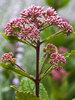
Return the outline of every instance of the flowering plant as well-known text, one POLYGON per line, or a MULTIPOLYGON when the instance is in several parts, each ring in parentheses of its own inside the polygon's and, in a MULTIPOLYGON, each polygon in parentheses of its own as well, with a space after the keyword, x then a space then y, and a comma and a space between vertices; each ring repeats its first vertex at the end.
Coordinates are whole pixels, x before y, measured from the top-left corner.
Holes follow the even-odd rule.
POLYGON ((0 65, 4 68, 5 68, 17 74, 25 77, 21 82, 20 87, 18 88, 14 86, 12 86, 16 91, 16 96, 17 100, 48 100, 48 96, 46 91, 41 82, 47 75, 48 74, 52 71, 52 73, 56 70, 61 70, 61 72, 63 71, 61 67, 62 63, 66 63, 66 58, 70 56, 71 54, 75 53, 75 51, 71 51, 71 53, 67 53, 69 52, 62 54, 62 53, 60 54, 57 49, 55 45, 50 43, 45 47, 43 48, 44 54, 44 55, 39 61, 40 53, 40 48, 41 44, 45 43, 47 41, 53 37, 61 33, 68 36, 69 35, 72 33, 73 33, 73 29, 71 25, 67 22, 63 20, 60 16, 58 16, 56 12, 53 8, 49 7, 48 9, 44 11, 44 8, 37 6, 33 6, 29 8, 22 11, 20 17, 22 18, 17 18, 11 22, 6 25, 5 30, 5 36, 3 33, 2 35, 7 39, 15 41, 16 40, 33 47, 36 51, 36 72, 35 77, 31 75, 29 75, 29 73, 25 71, 22 67, 17 64, 16 63, 16 58, 13 58, 13 56, 14 56, 12 52, 6 53, 2 56, 0 65), (42 41, 40 35, 42 30, 52 26, 57 26, 59 29, 60 30, 47 38, 43 40, 42 41), (54 71, 51 70, 54 69, 54 71))

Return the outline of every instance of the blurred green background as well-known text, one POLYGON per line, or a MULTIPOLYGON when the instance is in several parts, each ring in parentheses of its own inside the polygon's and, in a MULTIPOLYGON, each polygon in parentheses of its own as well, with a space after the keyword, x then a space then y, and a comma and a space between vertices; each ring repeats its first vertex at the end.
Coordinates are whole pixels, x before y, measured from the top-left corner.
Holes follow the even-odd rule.
MULTIPOLYGON (((50 6, 51 6, 56 9, 59 15, 63 17, 63 19, 68 20, 71 24, 73 27, 75 32, 75 0, 0 0, 0 32, 4 33, 4 29, 5 25, 13 19, 19 16, 21 11, 26 8, 32 5, 44 6, 45 9, 50 6)), ((73 100, 71 99, 75 98, 75 55, 74 55, 67 59, 67 61, 66 65, 62 65, 64 66, 64 70, 68 73, 68 76, 66 77, 60 77, 64 79, 63 80, 61 83, 60 80, 55 80, 51 74, 46 77, 42 82, 48 93, 49 99, 50 100, 73 100)), ((3 54, 10 51, 13 52, 18 59, 17 58, 17 63, 25 68, 30 74, 35 75, 35 52, 34 48, 28 46, 21 43, 10 43, 7 41, 0 35, 0 59, 2 55, 3 54)), ((9 86, 12 84, 18 86, 20 81, 23 78, 18 76, 0 67, 0 100, 15 100, 15 95, 14 90, 9 86)), ((69 51, 70 52, 71 50, 75 50, 75 34, 71 34, 71 35, 67 37, 61 34, 62 35, 59 35, 47 42, 46 44, 42 45, 41 50, 40 48, 41 53, 40 58, 43 54, 42 49, 42 47, 48 43, 52 43, 58 47, 58 48, 63 47, 67 48, 69 51)), ((44 39, 54 33, 58 30, 56 27, 52 27, 54 28, 49 28, 42 31, 40 35, 41 35, 41 39, 44 39)))

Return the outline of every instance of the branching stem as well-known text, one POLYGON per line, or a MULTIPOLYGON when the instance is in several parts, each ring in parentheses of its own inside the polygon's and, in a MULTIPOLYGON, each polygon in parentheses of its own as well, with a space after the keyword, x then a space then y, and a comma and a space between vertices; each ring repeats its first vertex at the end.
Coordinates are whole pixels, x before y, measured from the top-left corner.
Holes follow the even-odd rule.
POLYGON ((63 32, 63 30, 59 30, 61 31, 55 33, 55 34, 52 35, 40 42, 41 45, 43 43, 54 36, 59 34, 59 33, 63 32))
POLYGON ((45 26, 39 30, 41 31, 51 26, 52 25, 48 25, 46 26, 45 26))
POLYGON ((36 48, 36 46, 29 41, 28 40, 24 40, 28 43, 33 47, 36 48))

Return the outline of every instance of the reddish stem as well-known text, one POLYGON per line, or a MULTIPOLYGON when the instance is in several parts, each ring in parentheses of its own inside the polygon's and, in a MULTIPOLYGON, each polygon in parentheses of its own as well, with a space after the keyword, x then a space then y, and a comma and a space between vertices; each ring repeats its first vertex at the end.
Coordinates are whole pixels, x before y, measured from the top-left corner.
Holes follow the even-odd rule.
POLYGON ((45 70, 44 75, 46 73, 53 64, 52 64, 45 70))
POLYGON ((40 42, 40 44, 44 43, 47 39, 59 34, 59 33, 63 32, 63 30, 59 30, 61 31, 55 33, 55 34, 52 35, 40 42))
POLYGON ((40 42, 38 40, 36 50, 36 79, 35 83, 36 87, 36 96, 39 97, 39 59, 40 47, 40 42))
POLYGON ((41 67, 41 69, 39 75, 41 74, 43 68, 46 61, 46 59, 47 59, 49 54, 47 53, 45 57, 44 61, 41 67))

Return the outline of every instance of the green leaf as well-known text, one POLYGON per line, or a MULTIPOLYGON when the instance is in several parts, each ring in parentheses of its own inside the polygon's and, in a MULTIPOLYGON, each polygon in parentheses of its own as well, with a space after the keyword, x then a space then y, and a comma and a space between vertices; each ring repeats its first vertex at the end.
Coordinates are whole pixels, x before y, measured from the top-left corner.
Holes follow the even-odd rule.
POLYGON ((75 50, 71 50, 70 54, 69 52, 62 54, 65 58, 71 57, 70 56, 75 54, 75 50))
POLYGON ((12 87, 15 91, 19 91, 17 87, 13 85, 9 86, 12 87))
POLYGON ((72 50, 71 53, 71 55, 75 54, 75 50, 72 50))
MULTIPOLYGON (((27 92, 32 93, 35 95, 35 83, 31 80, 27 78, 24 78, 21 82, 19 89, 19 91, 27 92)), ((40 82, 40 92, 39 90, 40 94, 40 100, 49 100, 48 97, 47 92, 42 84, 40 82)), ((29 100, 30 100, 30 99, 29 98, 29 100)), ((33 100, 33 99, 32 98, 32 100, 33 100)))
POLYGON ((20 69, 15 67, 14 65, 10 64, 0 63, 0 67, 1 66, 6 69, 11 71, 20 76, 24 76, 30 78, 28 74, 24 72, 20 69))
POLYGON ((66 58, 70 57, 71 53, 67 53, 69 52, 62 54, 62 55, 66 58))
POLYGON ((29 92, 20 91, 16 86, 12 85, 10 86, 15 89, 16 93, 16 99, 19 100, 39 100, 35 95, 29 92))
POLYGON ((17 91, 16 94, 16 100, 39 100, 36 96, 30 93, 17 91))
MULTIPOLYGON (((65 44, 67 38, 64 36, 65 35, 61 33, 57 35, 53 36, 52 35, 60 30, 53 31, 55 30, 50 30, 51 28, 49 28, 44 30, 43 30, 40 35, 41 35, 41 38, 42 40, 47 39, 44 43, 46 44, 51 43, 57 45, 55 46, 60 46, 65 44), (46 35, 46 33, 47 33, 47 34, 46 35), (50 37, 51 36, 53 37, 50 37), (51 38, 48 38, 49 37, 51 38)), ((53 29, 56 29, 58 27, 54 27, 53 29)))
POLYGON ((21 28, 13 26, 12 27, 14 28, 20 33, 21 28))
POLYGON ((67 4, 71 1, 69 0, 46 0, 46 4, 47 2, 48 6, 51 6, 57 10, 57 9, 67 6, 65 5, 69 5, 67 4))
POLYGON ((24 43, 28 45, 31 45, 25 41, 24 42, 21 38, 20 40, 17 36, 6 36, 5 34, 1 33, 0 33, 5 39, 11 42, 17 42, 18 41, 24 43))
POLYGON ((71 100, 75 100, 75 98, 73 99, 71 100))

